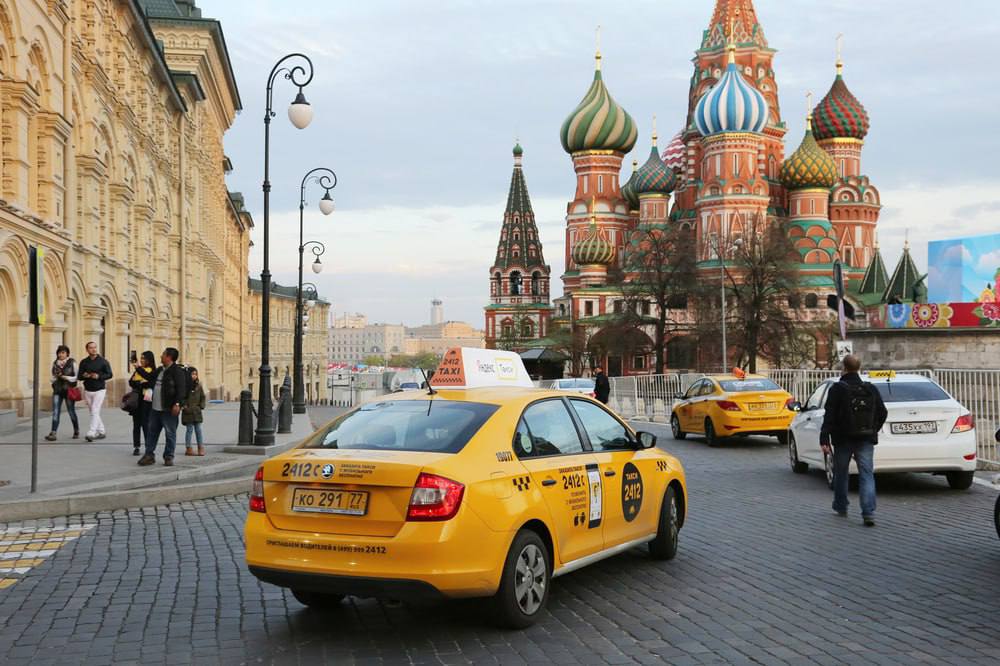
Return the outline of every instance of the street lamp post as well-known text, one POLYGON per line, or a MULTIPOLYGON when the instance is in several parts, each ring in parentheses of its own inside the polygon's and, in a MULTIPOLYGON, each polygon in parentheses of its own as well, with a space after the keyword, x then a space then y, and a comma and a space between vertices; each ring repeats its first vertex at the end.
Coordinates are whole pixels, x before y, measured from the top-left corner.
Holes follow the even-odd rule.
POLYGON ((315 257, 311 267, 314 273, 319 274, 322 270, 322 264, 320 258, 325 252, 325 246, 318 241, 301 242, 301 224, 300 227, 299 267, 298 280, 298 288, 296 292, 296 319, 293 344, 293 395, 292 399, 293 413, 301 414, 306 412, 303 370, 303 348, 304 326, 303 289, 311 286, 312 294, 311 301, 315 301, 315 297, 318 291, 315 285, 311 283, 303 283, 303 258, 304 250, 308 247, 315 257))
MULTIPOLYGON (((722 372, 725 373, 728 362, 727 321, 727 311, 725 259, 720 243, 716 241, 715 248, 720 265, 721 312, 722 352, 722 372)), ((741 247, 743 242, 741 238, 734 239, 733 249, 737 249, 741 247)))
POLYGON ((261 324, 261 364, 259 370, 258 418, 254 442, 262 447, 274 444, 275 425, 271 392, 271 368, 269 364, 269 305, 271 285, 271 275, 269 269, 269 198, 271 187, 269 176, 269 145, 270 123, 275 114, 273 110, 273 89, 275 81, 279 74, 299 88, 298 92, 288 111, 288 118, 297 129, 304 129, 312 120, 313 112, 303 93, 303 88, 309 84, 313 77, 313 65, 308 57, 299 53, 292 53, 279 60, 269 74, 266 90, 266 108, 264 122, 265 135, 264 142, 263 218, 263 269, 261 273, 262 291, 261 324), (306 66, 299 64, 289 67, 282 66, 285 62, 294 59, 302 60, 306 66))

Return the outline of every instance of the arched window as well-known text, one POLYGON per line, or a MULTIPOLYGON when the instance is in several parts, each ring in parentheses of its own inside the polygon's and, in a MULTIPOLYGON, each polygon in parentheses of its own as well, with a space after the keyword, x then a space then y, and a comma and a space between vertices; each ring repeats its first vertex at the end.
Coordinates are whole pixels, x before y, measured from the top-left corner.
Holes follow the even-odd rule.
POLYGON ((521 295, 522 283, 522 274, 518 271, 513 271, 510 275, 510 295, 521 295))
POLYGON ((521 332, 521 336, 525 338, 530 338, 534 336, 534 329, 533 322, 529 320, 522 321, 521 332))
POLYGON ((814 293, 810 293, 805 296, 805 307, 813 309, 818 307, 818 295, 814 293))
POLYGON ((531 282, 531 293, 534 297, 540 295, 540 288, 541 276, 540 272, 536 271, 532 273, 531 282))
POLYGON ((514 323, 512 319, 508 318, 502 321, 501 326, 501 334, 503 337, 510 338, 514 336, 514 323))

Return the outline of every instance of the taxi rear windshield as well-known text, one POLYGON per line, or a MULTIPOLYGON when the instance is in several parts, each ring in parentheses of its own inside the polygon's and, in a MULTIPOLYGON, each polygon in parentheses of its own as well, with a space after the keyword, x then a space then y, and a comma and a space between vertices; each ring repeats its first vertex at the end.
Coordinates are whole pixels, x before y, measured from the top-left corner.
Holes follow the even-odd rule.
POLYGON ((941 388, 932 382, 880 382, 875 384, 882 398, 885 403, 908 402, 941 401, 950 400, 950 396, 941 388))
POLYGON ((306 444, 304 448, 407 451, 422 452, 458 453, 498 408, 497 406, 470 402, 453 402, 441 400, 421 401, 390 401, 370 403, 342 416, 323 428, 306 444))
POLYGON ((718 382, 724 392, 748 392, 767 391, 782 390, 780 386, 768 379, 760 378, 737 380, 722 380, 718 382))
POLYGON ((595 386, 595 381, 591 379, 568 379, 564 380, 557 380, 557 387, 561 389, 579 388, 580 389, 593 389, 595 386))

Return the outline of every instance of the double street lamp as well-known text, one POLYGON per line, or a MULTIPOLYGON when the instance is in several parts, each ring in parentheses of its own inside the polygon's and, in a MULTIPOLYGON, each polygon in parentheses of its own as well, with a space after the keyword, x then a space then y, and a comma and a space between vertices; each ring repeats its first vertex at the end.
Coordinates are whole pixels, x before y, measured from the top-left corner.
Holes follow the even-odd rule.
POLYGON ((727 299, 725 262, 728 254, 728 250, 737 250, 741 248, 743 244, 742 238, 736 238, 730 248, 723 248, 721 242, 717 240, 711 244, 719 261, 720 269, 721 307, 721 339, 722 343, 721 348, 721 359, 722 361, 721 372, 725 373, 728 365, 727 318, 727 299))
POLYGON ((288 118, 296 128, 303 129, 309 125, 313 117, 313 111, 302 91, 313 79, 313 65, 308 57, 299 53, 292 53, 279 60, 272 69, 267 80, 266 97, 264 152, 263 208, 263 269, 261 273, 262 291, 261 324, 261 364, 259 370, 258 420, 255 435, 255 444, 262 446, 273 445, 275 440, 275 429, 272 399, 271 368, 269 364, 269 335, 270 329, 269 312, 271 284, 271 275, 269 269, 269 198, 271 187, 269 176, 269 140, 271 119, 275 116, 273 109, 273 86, 279 74, 298 88, 298 92, 288 110, 288 118), (288 60, 298 60, 303 64, 285 65, 288 60))
MULTIPOLYGON (((323 270, 320 258, 325 252, 325 245, 318 241, 304 241, 304 213, 306 184, 316 182, 326 191, 318 204, 323 215, 330 215, 334 210, 334 202, 329 192, 337 185, 337 175, 329 168, 315 168, 306 173, 300 184, 300 233, 298 273, 298 286, 296 294, 296 322, 293 346, 293 386, 292 403, 293 413, 301 414, 306 412, 303 372, 303 288, 303 266, 305 249, 309 248, 313 255, 312 270, 317 275, 323 270)), ((315 285, 312 292, 316 293, 315 285)))

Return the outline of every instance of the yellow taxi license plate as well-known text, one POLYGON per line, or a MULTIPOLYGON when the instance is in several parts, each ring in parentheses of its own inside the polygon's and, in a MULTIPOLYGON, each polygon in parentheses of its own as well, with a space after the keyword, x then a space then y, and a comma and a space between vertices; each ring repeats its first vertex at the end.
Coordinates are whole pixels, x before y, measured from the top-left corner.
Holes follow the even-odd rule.
POLYGON ((334 489, 317 489, 297 488, 293 491, 291 510, 297 512, 335 514, 361 516, 366 515, 369 496, 368 491, 353 491, 334 489))
POLYGON ((777 403, 773 402, 766 403, 747 403, 748 411, 766 411, 773 410, 777 407, 777 403))

